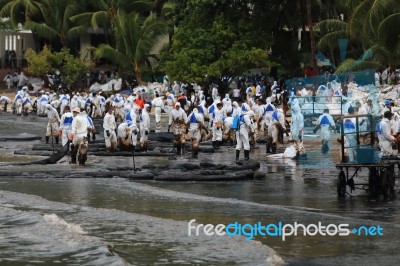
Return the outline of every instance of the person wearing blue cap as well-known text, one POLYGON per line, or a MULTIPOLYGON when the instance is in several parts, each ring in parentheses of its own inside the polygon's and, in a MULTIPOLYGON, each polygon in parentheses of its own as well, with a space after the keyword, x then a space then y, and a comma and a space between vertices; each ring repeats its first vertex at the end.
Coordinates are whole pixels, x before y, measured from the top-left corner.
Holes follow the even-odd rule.
POLYGON ((386 101, 385 99, 384 105, 385 105, 382 111, 382 116, 385 112, 389 111, 392 112, 391 107, 391 102, 388 98, 386 101))

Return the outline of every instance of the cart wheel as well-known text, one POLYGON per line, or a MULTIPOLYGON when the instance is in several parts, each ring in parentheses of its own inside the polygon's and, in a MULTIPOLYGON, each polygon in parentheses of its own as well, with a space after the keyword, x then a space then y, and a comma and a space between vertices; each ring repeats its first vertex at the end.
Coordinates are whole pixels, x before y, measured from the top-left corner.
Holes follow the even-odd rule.
POLYGON ((395 193, 394 189, 395 183, 395 174, 394 165, 390 168, 391 170, 390 181, 389 183, 390 187, 390 191, 391 195, 394 195, 395 193))
POLYGON ((373 168, 369 170, 369 193, 371 197, 378 195, 378 188, 379 184, 378 184, 377 180, 379 180, 379 175, 378 177, 377 169, 375 168, 373 168))
POLYGON ((382 175, 381 184, 384 196, 385 200, 386 199, 391 195, 394 190, 394 174, 392 170, 392 167, 391 167, 386 168, 382 175))
POLYGON ((346 179, 344 171, 340 171, 339 176, 338 174, 337 187, 337 192, 339 197, 344 197, 346 193, 346 179))

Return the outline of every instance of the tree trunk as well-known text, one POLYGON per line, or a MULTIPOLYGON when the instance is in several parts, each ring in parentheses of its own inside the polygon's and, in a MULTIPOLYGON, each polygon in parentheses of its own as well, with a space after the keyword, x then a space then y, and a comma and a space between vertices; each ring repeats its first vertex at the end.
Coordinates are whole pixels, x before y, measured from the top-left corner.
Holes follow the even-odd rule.
POLYGON ((142 76, 141 69, 138 63, 136 61, 134 64, 134 70, 136 81, 139 83, 137 84, 142 84, 142 76))
POLYGON ((307 6, 307 14, 309 30, 310 35, 311 53, 311 58, 314 76, 318 74, 318 71, 316 59, 316 51, 315 36, 313 28, 312 16, 311 11, 311 0, 306 0, 307 6))

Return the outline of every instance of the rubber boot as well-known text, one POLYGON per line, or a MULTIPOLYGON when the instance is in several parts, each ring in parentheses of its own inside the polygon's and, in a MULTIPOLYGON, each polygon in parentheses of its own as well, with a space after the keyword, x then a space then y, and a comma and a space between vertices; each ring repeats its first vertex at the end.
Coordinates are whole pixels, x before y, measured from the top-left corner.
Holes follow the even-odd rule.
MULTIPOLYGON (((95 133, 94 132, 92 138, 93 144, 95 142, 96 138, 95 133)), ((89 138, 88 139, 89 141, 89 138)))
POLYGON ((281 144, 283 144, 283 139, 284 135, 283 137, 284 132, 283 129, 279 129, 278 134, 278 142, 281 144))
POLYGON ((7 103, 5 103, 4 106, 4 112, 7 112, 7 103))
POLYGON ((75 164, 77 163, 76 158, 77 153, 77 149, 75 149, 75 145, 73 144, 71 144, 71 159, 70 164, 75 164))
POLYGON ((177 144, 177 155, 181 155, 182 153, 181 152, 181 148, 182 148, 181 144, 177 144))
POLYGON ((245 160, 249 160, 250 159, 249 156, 249 152, 251 151, 247 150, 244 150, 244 152, 245 160))
POLYGON ((239 159, 240 154, 240 150, 236 150, 236 161, 240 160, 239 159))
POLYGON ((45 137, 46 141, 46 144, 49 144, 49 138, 51 137, 47 136, 45 137))
POLYGON ((276 154, 277 150, 277 144, 276 143, 272 143, 271 148, 271 150, 272 154, 276 154))
POLYGON ((217 141, 217 146, 219 149, 222 145, 222 141, 217 141))
POLYGON ((76 158, 76 153, 75 155, 71 155, 71 159, 70 164, 76 164, 77 163, 76 158))
POLYGON ((192 157, 193 159, 197 159, 198 157, 198 150, 196 149, 192 149, 192 157))
POLYGON ((271 153, 271 145, 269 140, 267 140, 266 145, 266 153, 271 153))
POLYGON ((87 160, 87 154, 83 155, 82 156, 82 165, 84 166, 87 160))
POLYGON ((57 135, 55 138, 55 143, 58 144, 59 144, 59 137, 57 135))
POLYGON ((399 156, 400 154, 400 143, 398 143, 397 145, 398 151, 399 156))
POLYGON ((214 149, 217 149, 217 146, 216 141, 212 141, 212 145, 214 149))

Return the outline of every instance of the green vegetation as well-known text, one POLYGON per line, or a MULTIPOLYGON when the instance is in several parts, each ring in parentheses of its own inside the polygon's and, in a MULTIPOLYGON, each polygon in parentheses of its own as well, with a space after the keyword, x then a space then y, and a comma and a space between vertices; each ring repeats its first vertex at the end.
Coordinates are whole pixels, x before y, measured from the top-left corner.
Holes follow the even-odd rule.
POLYGON ((9 22, 3 23, 2 28, 17 28, 19 23, 26 29, 31 29, 37 42, 36 50, 44 50, 35 57, 27 53, 27 61, 36 60, 29 63, 28 71, 40 75, 48 70, 65 68, 66 82, 75 82, 80 75, 75 67, 82 63, 77 61, 63 67, 47 60, 49 50, 42 49, 45 45, 62 54, 63 60, 74 61, 79 52, 79 38, 91 28, 96 33, 92 35, 103 41, 95 44, 94 54, 97 59, 105 59, 116 64, 121 76, 134 75, 140 83, 143 75, 161 72, 168 74, 172 80, 204 83, 220 79, 221 76, 232 76, 239 75, 251 68, 262 68, 267 74, 272 66, 278 67, 279 74, 296 76, 303 75, 302 67, 315 64, 314 53, 318 50, 325 54, 336 66, 338 71, 344 71, 400 65, 400 28, 395 26, 400 22, 400 6, 397 0, 307 0, 188 0, 184 1, 170 0, 100 0, 96 1, 84 0, 0 0, 0 17, 10 17, 9 22), (347 58, 344 62, 340 62, 338 39, 348 39, 347 58), (154 48, 163 37, 169 41, 159 54, 154 48))
POLYGON ((27 50, 25 55, 28 63, 27 72, 34 76, 44 77, 49 73, 53 73, 58 70, 61 75, 61 82, 65 84, 72 85, 80 80, 93 66, 92 61, 84 61, 77 57, 72 55, 68 48, 62 48, 60 52, 53 52, 45 45, 42 50, 38 53, 37 53, 31 49, 27 50))

